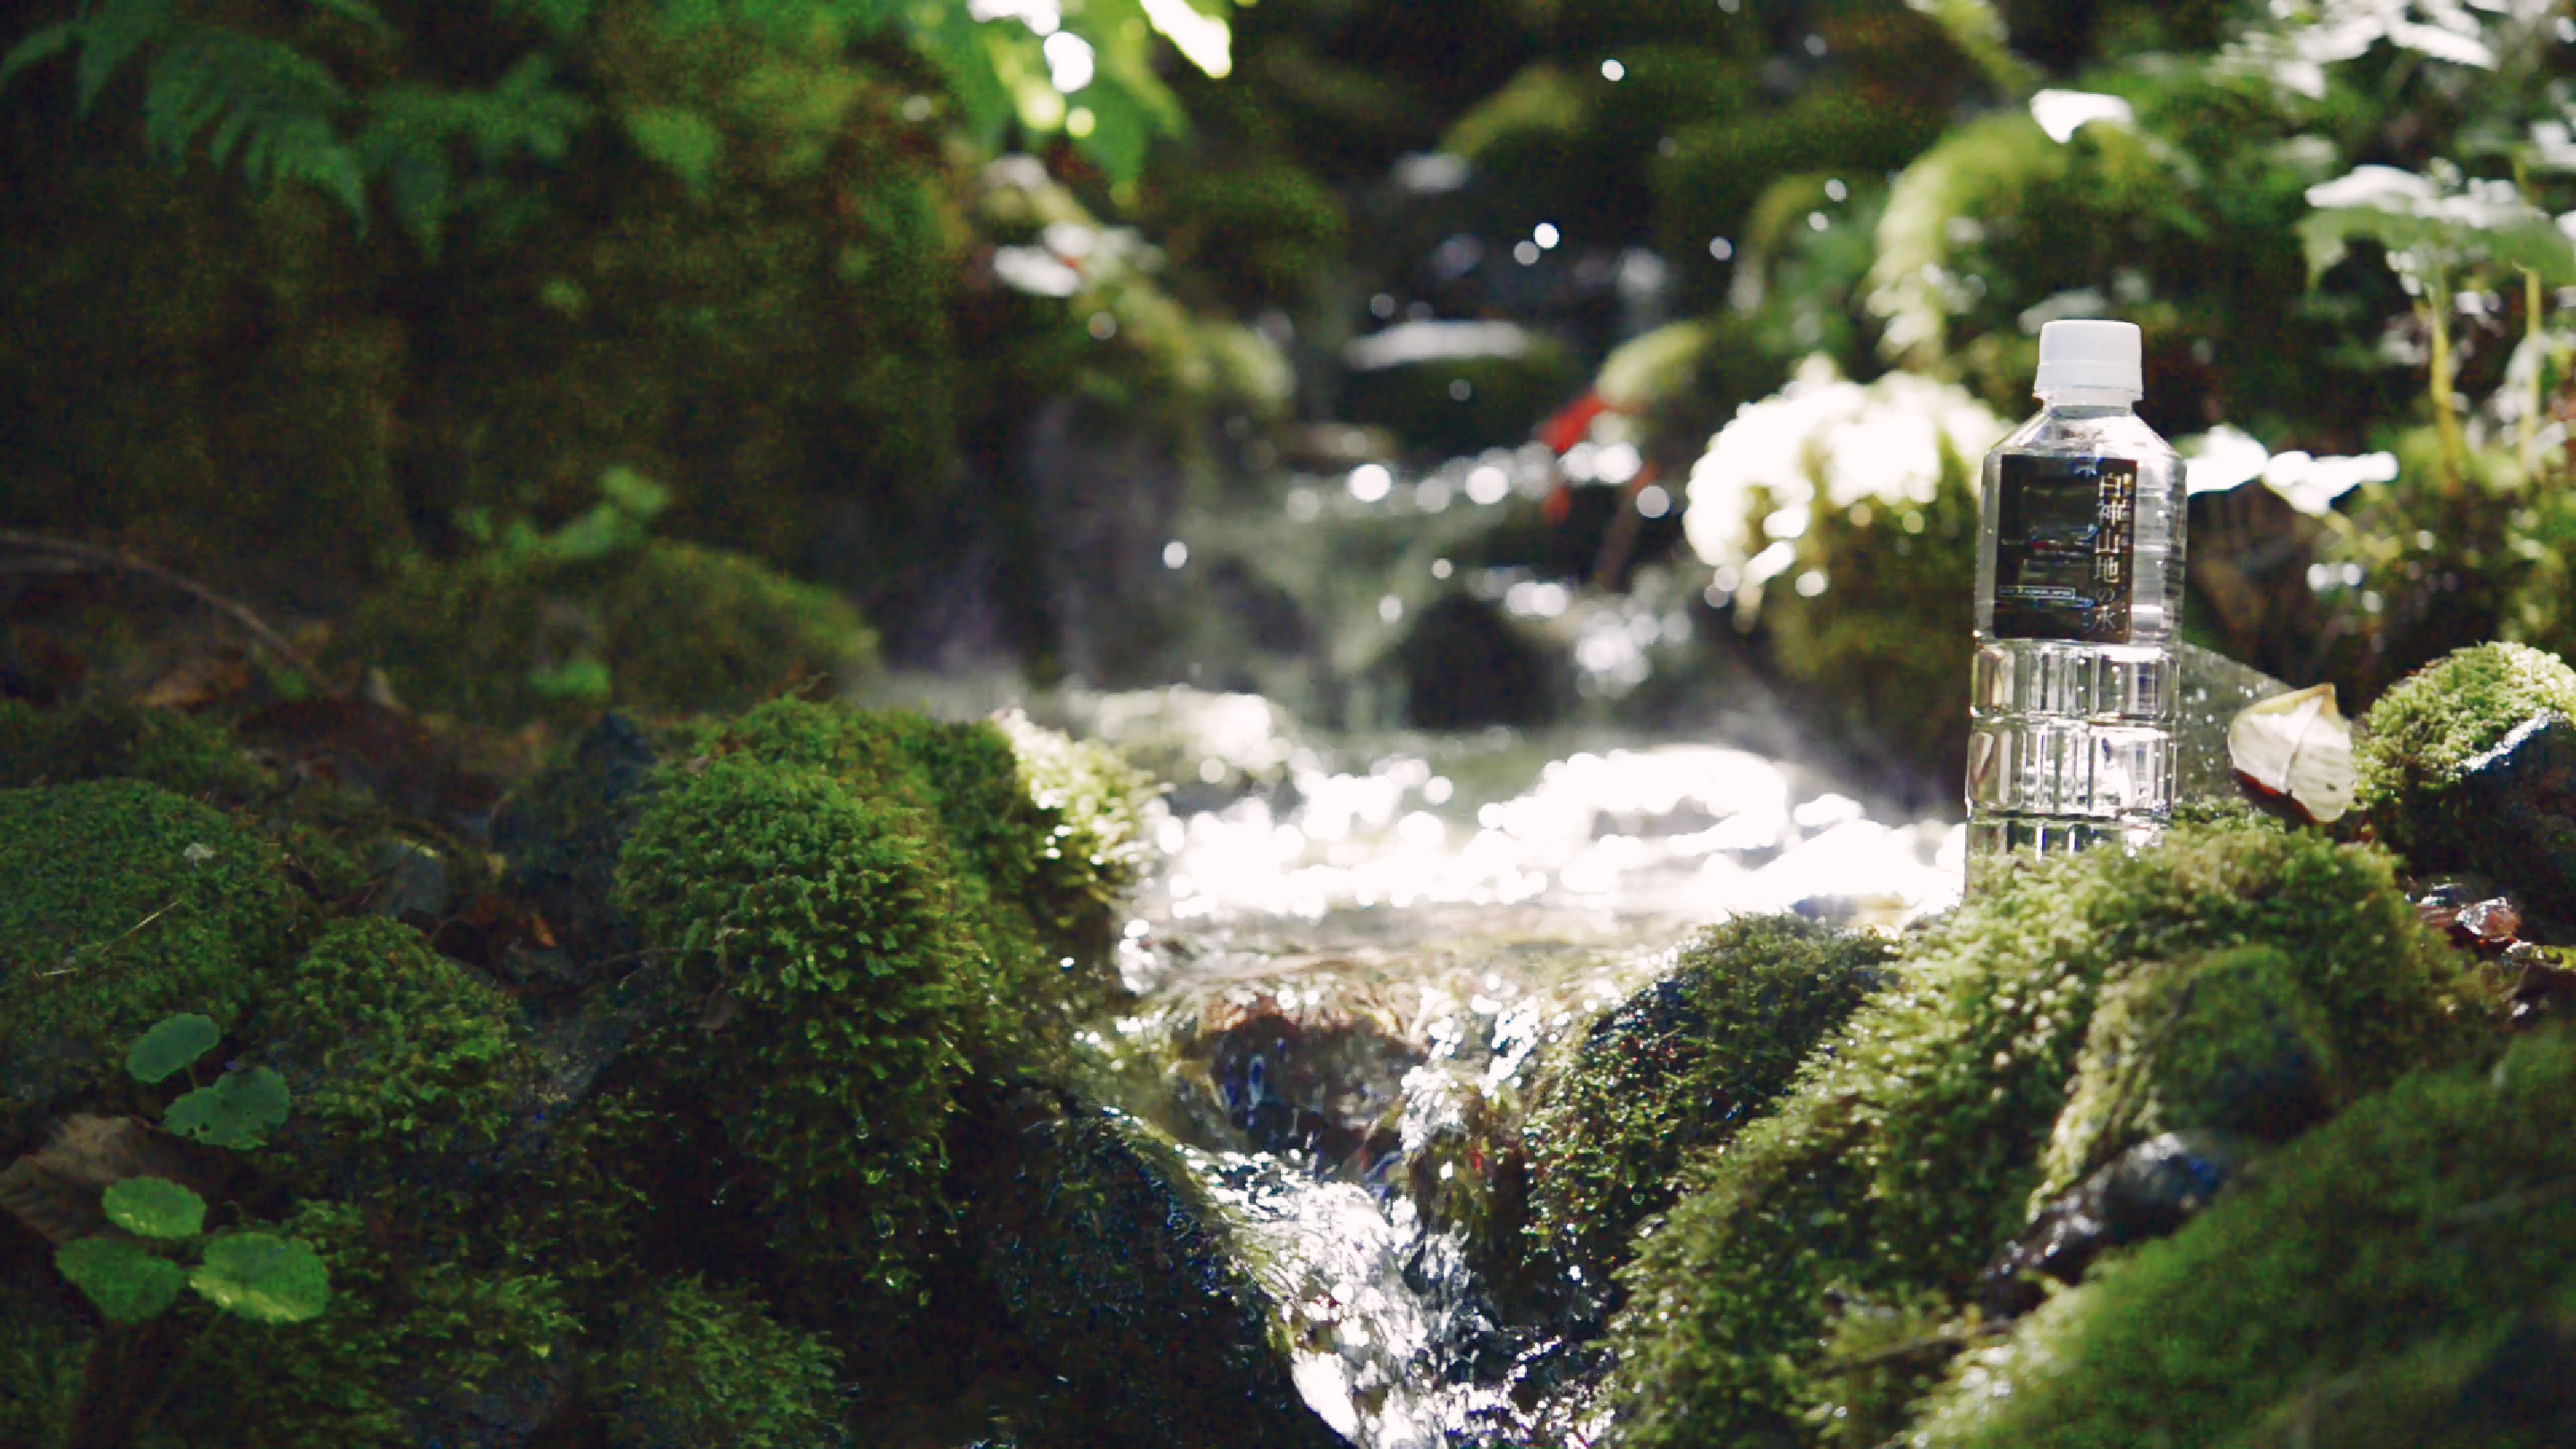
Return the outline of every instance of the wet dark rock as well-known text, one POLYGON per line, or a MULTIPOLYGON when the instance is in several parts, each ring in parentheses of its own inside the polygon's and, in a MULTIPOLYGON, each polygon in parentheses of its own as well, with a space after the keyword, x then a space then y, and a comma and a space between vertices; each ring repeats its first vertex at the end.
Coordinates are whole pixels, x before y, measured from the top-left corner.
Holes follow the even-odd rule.
POLYGON ((1356 1017, 1301 1018, 1265 996, 1201 1042, 1207 1073, 1232 1126, 1253 1150, 1300 1155, 1321 1164, 1341 1164, 1357 1158, 1363 1168, 1393 1150, 1396 1140, 1381 1122, 1400 1097, 1405 1074, 1424 1059, 1419 1049, 1356 1017))
MULTIPOLYGON (((510 860, 505 882, 510 891, 540 915, 572 961, 592 968, 637 951, 641 937, 611 903, 616 866, 627 836, 643 808, 658 752, 643 728, 627 715, 611 712, 582 734, 568 754, 503 802, 493 822, 494 845, 510 860)), ((529 968, 543 974, 548 963, 534 962, 529 968)))
POLYGON ((954 1195, 966 1208, 959 1239, 1014 1328, 1083 1401, 1107 1442, 1175 1449, 1223 1444, 1253 1449, 1334 1449, 1340 1439, 1304 1404, 1291 1378, 1276 1302, 1250 1275, 1236 1247, 1234 1230, 1176 1153, 1137 1121, 1049 1092, 1025 1089, 986 1107, 953 1133, 954 1195))
POLYGON ((2515 942, 2504 951, 2503 961, 2516 972, 2511 994, 2510 1021, 2517 1029, 2576 1019, 2576 969, 2565 951, 2528 942, 2515 942))
POLYGON ((2417 866, 2430 869, 2465 868, 2487 872, 2543 913, 2559 917, 2576 916, 2576 724, 2553 712, 2527 718, 2488 751, 2466 762, 2446 789, 2424 797, 2423 816, 2412 822, 2417 866))
POLYGON ((398 920, 422 917, 434 922, 446 913, 454 897, 447 861, 438 851, 419 842, 398 837, 382 837, 368 845, 360 862, 369 879, 364 898, 367 912, 398 920))
POLYGON ((2198 1131, 2161 1134, 2132 1148, 2043 1209, 2027 1230, 1979 1277, 1978 1298, 1989 1320, 2013 1318, 2037 1306, 2045 1298, 2035 1276, 2072 1284, 2106 1250, 2170 1235, 2195 1215, 2246 1168, 2259 1144, 2236 1133, 2198 1131))
POLYGON ((515 1367, 467 1391, 445 1375, 427 1374, 417 1384, 419 1395, 408 1417, 420 1449, 523 1449, 555 1431, 572 1405, 576 1379, 566 1354, 556 1354, 543 1362, 515 1367))
POLYGON ((1546 723, 1557 714, 1563 665, 1515 625, 1495 603, 1453 593, 1427 607, 1394 653, 1405 689, 1407 723, 1422 729, 1463 730, 1499 725, 1527 727, 1546 723))

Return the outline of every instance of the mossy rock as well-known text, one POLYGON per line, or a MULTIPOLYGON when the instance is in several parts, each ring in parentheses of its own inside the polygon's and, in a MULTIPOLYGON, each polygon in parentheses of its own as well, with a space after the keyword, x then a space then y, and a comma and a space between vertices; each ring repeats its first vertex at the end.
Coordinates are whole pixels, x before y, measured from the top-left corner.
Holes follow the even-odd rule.
POLYGON ((0 969, 0 1144, 27 1140, 46 1110, 79 1093, 119 1079, 129 1043, 165 1015, 193 1011, 229 1030, 258 989, 259 977, 287 955, 300 913, 274 847, 221 812, 136 780, 102 780, 0 795, 0 969))
POLYGON ((1022 1091, 981 1112, 960 1152, 960 1197, 970 1205, 964 1233, 980 1275, 1010 1315, 1011 1323, 1072 1387, 1099 1423, 1097 1442, 1179 1449, 1222 1443, 1261 1449, 1330 1449, 1342 1442, 1303 1401, 1292 1380, 1278 1305, 1248 1272, 1229 1224, 1174 1149, 1133 1119, 1037 1091, 1022 1091))
POLYGON ((1791 916, 1748 917, 1709 929, 1689 943, 1672 973, 1593 1021, 1564 1064, 1541 1079, 1523 1134, 1530 1153, 1534 1237, 1595 1284, 1628 1257, 1629 1238, 1639 1223, 1673 1202, 1676 1177, 1687 1154, 1722 1144, 1772 1105, 1816 1042, 1837 1028, 1883 979, 1892 950, 1882 941, 1791 916))
POLYGON ((533 1107, 536 1071, 515 1006, 493 983, 431 949, 415 929, 367 916, 332 922, 279 982, 258 1019, 260 1057, 285 1074, 295 1105, 275 1147, 289 1161, 346 1196, 398 1186, 410 1194, 461 1193, 467 1160, 498 1149, 516 1118, 533 1107))
POLYGON ((2563 1387, 2565 1312, 2576 1286, 2576 1137, 2567 1132, 2567 1104, 2576 1090, 2576 1043, 2562 1033, 2525 1038, 2491 1068, 2415 1073, 2268 1159, 2261 1174, 2170 1239, 2149 1245, 2023 1320, 2006 1343, 1963 1356, 1907 1442, 1929 1449, 2068 1449, 2160 1443, 2180 1448, 2373 1443, 2560 1444, 2571 1417, 2563 1387), (2516 1352, 2540 1381, 2513 1379, 2516 1352), (2411 1420, 2426 1437, 2384 1438, 2411 1420), (2375 1422, 2354 1412, 2367 1406, 2389 1417, 2375 1422))
POLYGON ((267 793, 276 786, 272 774, 241 752, 221 726, 188 715, 131 705, 100 703, 46 710, 16 701, 0 700, 0 789, 16 789, 108 778, 140 779, 179 795, 231 806, 267 793))
POLYGON ((94 1331, 67 1300, 68 1284, 42 1281, 36 1275, 53 1273, 51 1266, 29 1262, 20 1273, 0 1273, 0 1443, 41 1448, 52 1445, 68 1426, 82 1381, 84 1363, 94 1331))
POLYGON ((2420 870, 2468 869, 2494 876, 2556 910, 2576 908, 2576 672, 2557 656, 2523 645, 2492 642, 2459 650, 2410 676, 2388 692, 2365 716, 2356 742, 2357 800, 2383 836, 2420 870))
POLYGON ((1355 376, 1345 402, 1351 421, 1391 427, 1411 449, 1430 455, 1449 456, 1474 453, 1498 440, 1522 438, 1581 386, 1566 350, 1552 340, 1534 337, 1523 353, 1413 362, 1355 376))
POLYGON ((571 1403, 569 1361, 577 1325, 560 1282, 524 1266, 470 1259, 426 1225, 332 1201, 302 1201, 288 1212, 276 1230, 314 1248, 329 1272, 330 1298, 321 1318, 294 1325, 221 1324, 208 1334, 163 1407, 150 1443, 221 1449, 415 1449, 424 1443, 517 1445, 571 1403))
POLYGON ((580 721, 611 705, 663 716, 738 709, 791 690, 841 678, 874 662, 874 639, 848 604, 827 590, 791 580, 742 555, 676 542, 649 540, 592 557, 548 547, 500 551, 418 569, 373 595, 334 647, 335 657, 383 669, 395 692, 414 707, 493 726, 580 721))
POLYGON ((2139 966, 2104 987, 2087 1033, 2066 1105, 2053 1130, 2032 1211, 2107 1163, 2112 1152, 2164 1132, 2210 1131, 2245 1134, 2261 1141, 2283 1142, 2330 1116, 2346 1093, 2327 1014, 2299 983, 2296 966, 2277 949, 2249 947, 2139 966))
POLYGON ((1876 502, 1844 510, 1819 505, 1790 572, 1766 591, 1762 614, 1770 653, 1784 675, 1808 691, 1862 748, 1883 753, 1912 772, 1953 781, 1965 777, 1968 725, 1965 695, 1972 656, 1978 501, 1971 463, 1944 446, 1935 496, 1926 504, 1876 502), (1823 575, 1825 589, 1811 598, 1786 585, 1810 571, 1823 575))
MULTIPOLYGON (((2350 1092, 2373 1091, 2412 1067, 2458 1060, 2475 1049, 2496 1017, 2493 991, 2415 918, 2383 853, 2257 825, 2183 828, 2136 855, 2100 851, 2013 877, 1912 947, 1887 987, 1814 1054, 1776 1116, 1755 1123, 1703 1168, 1627 1274, 1631 1304, 1615 1330, 1623 1351, 1620 1390, 1634 1443, 1872 1443, 1901 1425, 1870 1421, 1867 1402, 1903 1403, 1906 1387, 1846 1383, 1819 1352, 1838 1333, 1836 1306, 1963 1303, 1980 1268, 2021 1231, 2101 997, 2150 964, 2237 946, 2271 947, 2286 964, 2285 981, 2315 1005, 2350 1092)), ((2131 1144, 2100 1134, 2088 1156, 2108 1156, 2131 1144)), ((1920 1388, 1926 1367, 1920 1358, 1897 1364, 1920 1388)))
POLYGON ((822 1340, 778 1323, 742 1293, 710 1289, 693 1278, 657 1287, 627 1312, 609 1349, 592 1365, 590 1396, 605 1423, 609 1449, 694 1449, 714 1445, 739 1445, 746 1449, 819 1449, 844 1442, 835 1379, 839 1353, 822 1340))
POLYGON ((990 1033, 952 878, 915 812, 889 799, 860 796, 819 770, 733 753, 674 771, 637 823, 619 863, 617 902, 668 960, 675 991, 698 1015, 661 1026, 651 1047, 670 1062, 670 1087, 710 1113, 761 1179, 777 1240, 810 1266, 828 1265, 900 1291, 911 1283, 925 1241, 947 1218, 939 1188, 952 1089, 966 1068, 964 1045, 990 1033))

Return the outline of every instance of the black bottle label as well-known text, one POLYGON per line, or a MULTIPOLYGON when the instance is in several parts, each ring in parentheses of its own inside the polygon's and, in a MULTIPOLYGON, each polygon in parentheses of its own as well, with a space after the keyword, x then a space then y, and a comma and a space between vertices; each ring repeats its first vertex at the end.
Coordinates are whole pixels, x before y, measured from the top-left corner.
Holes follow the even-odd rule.
POLYGON ((2000 460, 1993 632, 1997 638, 2119 644, 2130 642, 2138 467, 2133 459, 2009 454, 2000 460))

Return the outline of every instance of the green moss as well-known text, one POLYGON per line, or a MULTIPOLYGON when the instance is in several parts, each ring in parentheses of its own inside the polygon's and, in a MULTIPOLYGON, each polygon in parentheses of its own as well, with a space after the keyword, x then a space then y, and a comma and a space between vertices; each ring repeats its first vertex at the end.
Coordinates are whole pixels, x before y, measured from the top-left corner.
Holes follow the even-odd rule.
POLYGON ((2079 1056, 2072 1089, 2053 1131, 2032 1212, 2108 1162, 2120 1149, 2163 1132, 2208 1129, 2282 1142, 2324 1118, 2340 1103, 2342 1077, 2325 1011, 2300 987, 2296 967, 2277 949, 2253 947, 2142 965, 2104 987, 2079 1056))
POLYGON ((1173 184, 1158 209, 1164 221, 1163 236, 1176 261, 1209 275, 1227 301, 1244 308, 1299 305, 1344 248, 1346 224, 1338 198, 1320 180, 1284 157, 1266 157, 1231 166, 1192 167, 1173 184))
POLYGON ((20 1278, 0 1276, 0 1444, 46 1449, 68 1425, 81 1382, 82 1366, 93 1332, 54 1294, 40 1293, 32 1276, 20 1278))
POLYGON ((116 777, 147 781, 173 793, 229 805, 268 793, 275 783, 270 773, 242 754, 219 726, 188 715, 130 705, 93 704, 67 709, 40 709, 16 701, 0 700, 0 790, 116 777))
POLYGON ((281 1147, 336 1177, 352 1172, 379 1185, 399 1179, 416 1192, 431 1184, 415 1180, 417 1166, 452 1161, 496 1146, 533 1087, 534 1072, 510 1002, 496 987, 431 949, 414 929, 378 918, 334 921, 279 983, 260 1018, 262 1056, 285 1073, 294 1096, 294 1116, 281 1147))
POLYGON ((62 1096, 117 1080, 128 1043, 161 1017, 178 1012, 201 1012, 229 1030, 255 991, 259 974, 285 955, 296 920, 294 900, 272 846, 219 812, 138 781, 110 780, 0 793, 0 940, 0 1141, 21 1139, 33 1126, 27 1115, 62 1096))
POLYGON ((372 597, 335 648, 342 658, 383 667, 397 694, 414 706, 494 726, 582 719, 612 704, 658 715, 729 710, 862 667, 873 659, 873 639, 847 604, 825 590, 788 580, 739 554, 652 539, 592 557, 545 549, 505 550, 418 569, 372 597))
MULTIPOLYGON (((1869 1427, 1834 1418, 1839 1390, 1817 1355, 1834 1330, 1831 1300, 1919 1303, 1926 1293, 1962 1302, 1979 1269, 2021 1229, 2101 995, 2152 963, 2240 945, 2271 946, 2288 965, 2287 979, 2321 1011, 2333 1052, 2357 1092, 2375 1089, 2411 1066, 2457 1059, 2479 1041, 2494 1004, 2446 947, 2416 921, 2383 854, 2273 828, 2183 828, 2136 856, 2101 851, 2013 878, 1910 950, 1892 986, 1870 1001, 1811 1060, 1778 1116, 1755 1123, 1707 1167, 1628 1276, 1632 1304, 1620 1323, 1622 1392, 1640 1444, 1776 1439, 1806 1443, 1808 1414, 1864 1439, 1869 1427)), ((2096 1153, 2128 1145, 2102 1137, 2096 1153)))
POLYGON ((1566 351, 1552 340, 1537 338, 1518 356, 1495 355, 1405 364, 1355 378, 1344 404, 1352 421, 1389 426, 1412 448, 1449 455, 1472 453, 1498 440, 1524 436, 1581 386, 1566 351))
POLYGON ((555 1377, 577 1327, 558 1286, 545 1276, 492 1269, 419 1248, 401 1220, 336 1202, 299 1203, 280 1230, 315 1248, 330 1272, 331 1298, 321 1318, 296 1325, 224 1324, 207 1336, 161 1413, 160 1427, 172 1449, 407 1449, 427 1442, 468 1442, 477 1395, 491 1394, 483 1409, 527 1401, 529 1391, 555 1377))
POLYGON ((977 1003, 951 882, 915 814, 889 799, 860 797, 821 771, 734 755, 679 770, 648 805, 620 859, 617 899, 653 945, 673 952, 670 970, 683 999, 704 1004, 699 1019, 661 1031, 674 1088, 698 1098, 765 1181, 778 1236, 806 1259, 837 1263, 899 1288, 909 1283, 924 1233, 945 1217, 938 1184, 946 1162, 942 1134, 977 1003))
POLYGON ((1160 783, 1105 743, 1082 740, 1036 725, 1016 710, 996 718, 993 725, 1008 740, 1027 799, 1035 806, 1039 845, 1026 896, 1032 916, 1062 952, 1101 976, 1109 973, 1119 907, 1160 855, 1152 832, 1166 816, 1160 783))
POLYGON ((839 1442, 839 1409, 834 1388, 838 1353, 821 1340, 779 1324, 740 1294, 708 1289, 692 1278, 658 1288, 631 1311, 613 1345, 593 1367, 592 1397, 606 1416, 610 1449, 694 1449, 708 1445, 740 1445, 747 1449, 808 1449, 839 1442))
POLYGON ((1877 984, 1892 951, 1882 942, 1790 916, 1744 918, 1709 930, 1687 945, 1673 974, 1593 1022, 1561 1071, 1541 1081, 1524 1133, 1531 1154, 1533 1235, 1595 1283, 1627 1256, 1630 1235, 1641 1220, 1670 1205, 1684 1154, 1723 1143, 1785 1091, 1807 1051, 1848 1016, 1877 984))
MULTIPOLYGON (((2576 1139, 2566 1131, 2566 1104, 2576 1089, 2576 1043, 2560 1033, 2523 1040, 2491 1069, 2414 1074, 2274 1156, 2257 1178, 2186 1227, 2026 1318, 2006 1344, 1965 1357, 1910 1442, 1934 1449, 2011 1445, 2014 1449, 2305 1442, 2266 1434, 2258 1425, 2316 1385, 2343 1386, 2347 1374, 2422 1413, 2428 1378, 2458 1380, 2451 1353, 2477 1354, 2488 1334, 2576 1290, 2576 1200, 2563 1186, 2576 1178, 2576 1139)), ((2495 1424, 2477 1444, 2545 1441, 2495 1424)))
POLYGON ((2512 729, 2534 714, 2551 711, 2576 721, 2576 672, 2555 656, 2522 644, 2490 643, 2459 650, 2412 675, 2385 694, 2364 717, 2356 742, 2357 804, 2370 812, 2385 836, 2402 849, 2417 843, 2419 820, 2470 761, 2497 745, 2512 729))

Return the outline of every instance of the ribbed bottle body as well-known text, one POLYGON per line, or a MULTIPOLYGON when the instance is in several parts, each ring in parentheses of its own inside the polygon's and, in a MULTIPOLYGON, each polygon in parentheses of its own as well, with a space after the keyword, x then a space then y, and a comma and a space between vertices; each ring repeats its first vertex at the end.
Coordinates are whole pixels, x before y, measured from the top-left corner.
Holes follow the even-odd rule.
POLYGON ((2026 423, 1987 457, 1984 468, 1967 795, 1971 889, 2001 856, 2048 857, 2105 844, 2134 847, 2151 841, 2171 816, 2179 666, 2176 642, 2183 585, 2185 492, 2180 458, 2124 406, 2060 406, 2026 423))

